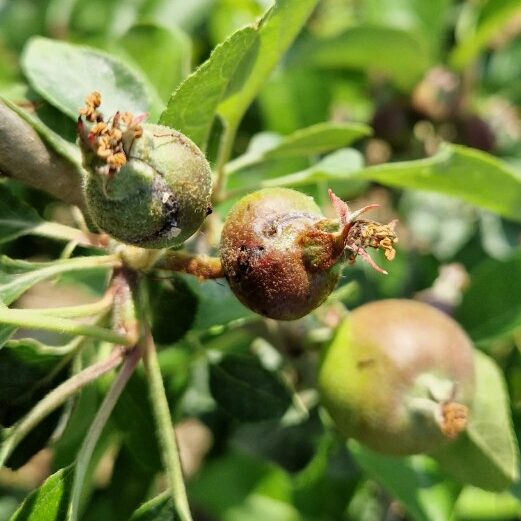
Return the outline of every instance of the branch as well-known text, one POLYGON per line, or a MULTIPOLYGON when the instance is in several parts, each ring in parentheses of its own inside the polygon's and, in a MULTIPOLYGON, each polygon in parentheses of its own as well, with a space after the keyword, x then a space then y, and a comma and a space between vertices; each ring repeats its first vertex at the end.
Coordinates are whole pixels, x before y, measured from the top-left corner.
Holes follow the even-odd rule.
POLYGON ((202 279, 210 279, 223 278, 224 276, 220 259, 216 257, 210 257, 202 255, 189 254, 184 252, 168 250, 156 265, 157 268, 172 271, 176 271, 190 274, 202 279))
POLYGON ((82 175, 81 168, 66 159, 45 142, 29 123, 25 121, 4 103, 0 100, 0 172, 7 177, 17 180, 31 187, 47 192, 56 198, 71 204, 79 206, 83 211, 86 207, 82 190, 82 175))

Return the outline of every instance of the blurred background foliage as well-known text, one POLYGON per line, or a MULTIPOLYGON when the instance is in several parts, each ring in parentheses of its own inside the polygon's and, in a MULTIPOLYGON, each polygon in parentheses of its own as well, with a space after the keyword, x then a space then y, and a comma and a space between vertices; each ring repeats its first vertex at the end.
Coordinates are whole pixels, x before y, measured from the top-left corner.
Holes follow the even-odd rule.
MULTIPOLYGON (((399 218, 400 248, 386 278, 359 265, 346 269, 340 286, 327 304, 306 318, 287 324, 252 317, 219 282, 202 283, 182 275, 150 281, 155 339, 161 345, 160 361, 181 443, 191 499, 197 520, 250 521, 502 520, 521 519, 521 487, 518 482, 501 494, 461 485, 442 475, 433 460, 419 456, 396 463, 347 446, 321 421, 313 379, 321 348, 347 310, 370 300, 393 297, 418 298, 453 312, 482 350, 493 357, 503 372, 511 401, 515 432, 521 434, 521 206, 504 178, 521 179, 521 3, 517 0, 321 0, 306 27, 264 86, 241 122, 227 169, 230 197, 215 209, 222 218, 237 196, 261 186, 288 185, 310 193, 328 212, 327 187, 358 208, 369 201, 382 205, 373 217, 383 221, 399 218), (416 177, 419 168, 450 168, 477 175, 459 187, 441 185, 432 189, 416 177), (410 166, 415 176, 389 181, 386 163, 420 160, 410 166), (499 166, 473 151, 443 148, 446 141, 490 153, 504 161, 499 166), (277 390, 266 397, 258 391, 265 385, 277 390), (359 123, 340 133, 335 124, 359 123), (355 175, 372 165, 371 175, 355 175)), ((75 122, 38 93, 37 63, 52 67, 54 49, 32 54, 26 43, 36 35, 94 47, 119 59, 143 79, 152 115, 158 116, 174 89, 235 30, 255 21, 272 3, 267 0, 0 0, 0 96, 24 108, 71 143, 75 138, 75 122)), ((142 373, 138 370, 125 391, 95 453, 91 486, 84 494, 84 519, 124 520, 163 487, 158 448, 150 434, 152 422, 142 373)), ((54 431, 52 448, 24 447, 15 470, 0 469, 0 520, 8 520, 23 497, 53 472, 70 465, 108 384, 103 378, 50 421, 45 436, 54 431), (71 416, 60 437, 55 426, 71 416)), ((58 285, 38 286, 24 299, 60 303, 69 291, 71 303, 90 299, 102 292, 103 277, 70 274, 60 278, 58 285)), ((60 256, 60 247, 46 239, 25 236, 0 246, 0 251, 14 258, 48 259, 60 256)), ((48 219, 72 223, 71 211, 45 194, 13 183, 10 188, 48 219)), ((34 363, 16 382, 15 393, 43 379, 54 361, 34 363)), ((168 502, 160 499, 132 516, 133 520, 172 519, 168 502)), ((208 143, 208 157, 214 163, 221 129, 214 123, 208 143)), ((9 375, 11 354, 6 346, 0 353, 0 375, 9 375)), ((202 234, 209 247, 216 246, 215 226, 202 234)), ((56 342, 55 338, 39 337, 39 341, 56 342)))

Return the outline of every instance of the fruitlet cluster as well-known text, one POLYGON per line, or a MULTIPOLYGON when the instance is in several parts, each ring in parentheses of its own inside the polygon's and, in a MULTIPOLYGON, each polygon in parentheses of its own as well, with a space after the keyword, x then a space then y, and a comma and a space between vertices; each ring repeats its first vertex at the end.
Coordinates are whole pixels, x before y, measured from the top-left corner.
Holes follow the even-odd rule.
MULTIPOLYGON (((388 300, 365 305, 352 312, 340 327, 336 337, 324 353, 318 379, 323 404, 340 431, 383 453, 400 455, 434 451, 456 437, 466 428, 474 392, 474 368, 472 345, 460 327, 450 318, 427 305, 412 301, 388 300)), ((337 218, 326 218, 311 197, 288 188, 268 188, 246 195, 232 207, 222 229, 219 259, 212 259, 213 265, 191 259, 186 253, 179 252, 172 263, 177 266, 197 266, 199 276, 225 276, 235 296, 256 313, 278 320, 293 320, 305 316, 326 300, 338 282, 343 265, 353 263, 359 257, 380 273, 385 273, 366 252, 368 248, 381 249, 388 261, 394 260, 396 239, 395 222, 383 224, 364 218, 363 214, 378 205, 370 205, 354 212, 330 190, 329 196, 337 218)), ((121 242, 150 249, 179 246, 197 231, 211 210, 211 170, 203 154, 193 142, 178 131, 158 125, 144 123, 145 116, 118 112, 106 120, 99 110, 101 99, 99 93, 92 93, 78 119, 78 138, 87 172, 84 188, 91 217, 98 227, 121 242)))
MULTIPOLYGON (((393 245, 397 240, 393 222, 387 225, 360 218, 372 205, 352 213, 346 204, 330 191, 329 195, 339 218, 326 219, 311 197, 290 189, 274 188, 257 191, 246 196, 236 204, 227 217, 221 237, 221 260, 223 273, 238 299, 257 313, 279 320, 297 319, 309 313, 324 301, 337 284, 343 262, 352 263, 359 256, 380 272, 386 273, 375 264, 366 252, 367 248, 383 249, 387 259, 392 260, 395 253, 393 245)), ((152 249, 179 246, 197 231, 211 210, 211 169, 203 154, 193 142, 178 131, 159 125, 143 123, 146 115, 119 112, 106 119, 100 111, 101 95, 96 91, 88 96, 78 119, 78 141, 83 154, 83 163, 87 172, 84 189, 90 216, 99 228, 117 240, 130 245, 152 249)))

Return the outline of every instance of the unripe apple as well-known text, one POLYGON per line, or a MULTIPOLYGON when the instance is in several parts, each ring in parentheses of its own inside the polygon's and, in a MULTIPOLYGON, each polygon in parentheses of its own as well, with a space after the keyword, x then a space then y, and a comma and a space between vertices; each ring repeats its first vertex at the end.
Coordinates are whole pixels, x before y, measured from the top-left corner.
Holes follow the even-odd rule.
POLYGON ((97 110, 101 98, 94 92, 87 100, 87 106, 82 112, 78 121, 79 143, 83 153, 83 163, 87 172, 84 188, 89 213, 99 228, 121 242, 145 248, 163 248, 180 245, 196 232, 211 209, 210 203, 211 189, 211 170, 203 154, 193 142, 181 133, 164 126, 142 123, 144 116, 134 116, 128 113, 117 113, 106 122, 97 110))
POLYGON ((451 318, 431 306, 416 301, 392 299, 366 304, 356 309, 345 319, 323 357, 318 378, 318 384, 322 403, 338 428, 345 436, 354 438, 374 450, 385 454, 404 455, 429 452, 456 438, 466 426, 471 409, 474 392, 474 363, 472 343, 459 325, 451 318))

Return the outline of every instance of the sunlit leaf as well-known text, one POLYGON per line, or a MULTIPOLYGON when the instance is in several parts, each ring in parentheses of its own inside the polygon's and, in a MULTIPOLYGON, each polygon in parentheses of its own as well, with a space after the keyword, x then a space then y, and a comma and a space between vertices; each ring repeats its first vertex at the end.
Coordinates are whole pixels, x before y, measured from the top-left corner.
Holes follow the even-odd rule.
POLYGON ((508 492, 498 493, 494 493, 474 487, 469 486, 464 488, 458 500, 456 507, 456 515, 458 520, 465 521, 483 520, 492 521, 502 521, 508 519, 521 519, 521 501, 508 492))
POLYGON ((363 157, 361 153, 354 149, 341 149, 328 155, 307 169, 296 173, 265 180, 260 185, 264 187, 275 186, 296 186, 313 182, 349 179, 354 176, 363 166, 363 157))
POLYGON ((137 72, 132 70, 116 58, 94 49, 34 36, 26 45, 22 60, 23 69, 33 88, 50 103, 74 119, 78 118, 78 111, 85 105, 85 97, 94 90, 102 93, 102 111, 107 117, 118 111, 129 111, 135 113, 145 113, 149 111, 151 103, 144 83, 137 72))
POLYGON ((11 259, 6 256, 0 256, 0 299, 4 304, 9 305, 18 298, 31 287, 37 283, 63 273, 78 271, 82 271, 95 268, 106 269, 111 266, 102 262, 96 267, 96 257, 89 258, 94 262, 85 263, 85 258, 77 258, 52 262, 31 262, 11 259))
POLYGON ((257 34, 253 27, 246 27, 236 32, 225 41, 214 49, 209 59, 203 64, 179 86, 170 99, 165 110, 160 117, 160 123, 175 128, 189 137, 200 147, 205 149, 211 127, 217 108, 227 89, 236 69, 246 53, 257 39, 257 34))
POLYGON ((256 25, 256 32, 258 36, 245 58, 235 72, 225 97, 219 108, 219 113, 229 125, 234 126, 239 122, 248 107, 254 99, 276 65, 299 33, 319 0, 279 0, 265 14, 256 25))
POLYGON ((291 503, 291 481, 287 473, 273 464, 247 456, 233 453, 212 460, 190 485, 190 494, 201 508, 211 516, 223 521, 301 521, 302 517, 291 503), (222 487, 224 476, 226 476, 226 486, 222 487))
POLYGON ((176 128, 188 136, 203 149, 205 149, 212 123, 217 111, 229 123, 236 125, 277 62, 298 33, 318 0, 279 0, 257 24, 238 30, 214 49, 209 59, 198 68, 174 93, 160 119, 160 123, 176 128))
POLYGON ((517 221, 521 221, 521 174, 504 162, 486 153, 474 149, 453 145, 444 145, 437 154, 429 158, 417 160, 392 163, 370 167, 351 174, 352 179, 372 180, 385 185, 401 188, 431 191, 449 195, 517 221))
POLYGON ((60 470, 53 474, 38 488, 27 497, 15 513, 10 519, 10 521, 64 521, 66 518, 69 500, 72 488, 73 474, 73 467, 71 466, 60 470))

